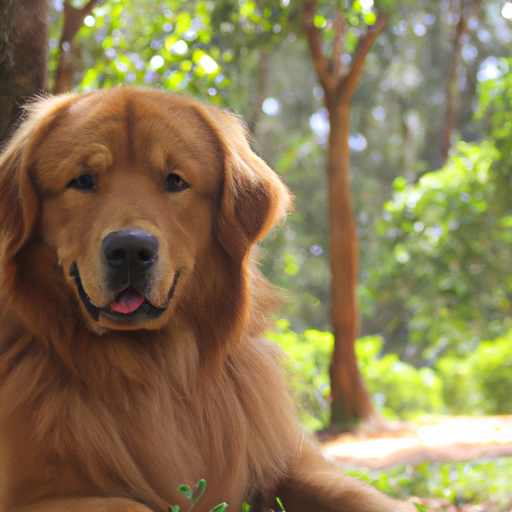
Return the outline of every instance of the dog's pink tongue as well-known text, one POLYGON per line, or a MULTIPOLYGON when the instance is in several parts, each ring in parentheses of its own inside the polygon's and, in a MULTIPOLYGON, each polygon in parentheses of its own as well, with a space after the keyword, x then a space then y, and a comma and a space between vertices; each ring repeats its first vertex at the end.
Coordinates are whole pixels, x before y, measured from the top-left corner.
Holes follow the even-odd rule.
POLYGON ((132 288, 128 288, 120 293, 117 299, 110 306, 112 310, 120 313, 127 314, 134 312, 144 301, 144 296, 132 288))

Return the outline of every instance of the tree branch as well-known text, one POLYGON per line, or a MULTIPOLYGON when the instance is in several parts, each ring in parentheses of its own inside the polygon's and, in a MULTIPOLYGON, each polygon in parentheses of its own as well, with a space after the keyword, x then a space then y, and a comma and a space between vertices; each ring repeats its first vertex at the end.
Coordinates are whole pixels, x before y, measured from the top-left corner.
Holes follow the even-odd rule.
POLYGON ((345 28, 343 19, 341 11, 337 8, 336 16, 335 37, 333 42, 332 61, 332 76, 335 81, 339 80, 342 74, 341 63, 341 57, 343 49, 344 33, 345 28))
POLYGON ((459 82, 460 70, 462 62, 462 53, 463 39, 469 29, 469 23, 472 17, 478 14, 482 0, 474 0, 467 10, 461 0, 460 7, 460 13, 454 36, 453 56, 449 73, 447 87, 447 102, 443 138, 441 144, 441 161, 443 165, 445 164, 452 144, 452 135, 454 131, 459 107, 458 103, 459 93, 459 82))
POLYGON ((306 36, 311 54, 313 63, 317 76, 326 96, 330 96, 334 92, 335 84, 332 76, 329 70, 329 62, 322 50, 322 42, 320 30, 314 24, 314 17, 317 3, 316 0, 305 0, 303 5, 302 24, 303 30, 306 36))
POLYGON ((71 53, 73 40, 81 27, 86 16, 90 14, 99 0, 89 0, 83 8, 79 9, 72 6, 68 0, 64 4, 64 13, 65 15, 64 24, 59 45, 59 58, 55 78, 54 93, 62 93, 70 90, 72 85, 72 72, 71 53))
POLYGON ((65 20, 60 42, 60 48, 66 42, 70 43, 75 37, 83 23, 85 17, 89 15, 97 4, 99 0, 89 0, 87 4, 82 9, 78 9, 72 6, 68 0, 65 0, 64 6, 65 20))
POLYGON ((343 97, 344 101, 349 103, 356 89, 363 70, 366 57, 369 51, 373 45, 377 37, 387 24, 387 16, 380 15, 374 25, 370 27, 364 37, 360 40, 354 59, 347 76, 338 83, 336 93, 337 98, 343 97))

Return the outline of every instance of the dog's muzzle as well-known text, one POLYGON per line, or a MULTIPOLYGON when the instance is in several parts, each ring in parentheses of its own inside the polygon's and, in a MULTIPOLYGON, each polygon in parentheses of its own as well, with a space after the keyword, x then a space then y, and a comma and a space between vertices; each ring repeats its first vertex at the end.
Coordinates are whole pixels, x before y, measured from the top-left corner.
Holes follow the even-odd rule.
POLYGON ((152 270, 158 258, 159 243, 155 236, 142 230, 123 230, 109 233, 103 240, 101 245, 105 271, 104 276, 106 287, 115 299, 105 307, 98 307, 92 303, 83 286, 76 260, 71 266, 69 273, 74 279, 80 299, 94 320, 98 322, 100 312, 120 323, 132 324, 157 318, 166 310, 169 302, 173 296, 180 274, 179 269, 175 272, 167 303, 163 308, 153 305, 147 298, 151 283, 152 270))

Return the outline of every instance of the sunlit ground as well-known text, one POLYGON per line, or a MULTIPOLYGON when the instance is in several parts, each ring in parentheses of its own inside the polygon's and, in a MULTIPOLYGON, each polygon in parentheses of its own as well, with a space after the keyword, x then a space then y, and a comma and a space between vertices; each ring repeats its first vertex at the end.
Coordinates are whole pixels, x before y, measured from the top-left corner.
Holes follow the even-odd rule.
POLYGON ((404 464, 415 464, 426 460, 437 461, 464 461, 488 457, 512 455, 512 415, 506 416, 471 417, 460 416, 456 417, 427 417, 420 424, 411 425, 409 429, 402 429, 395 434, 369 438, 363 438, 350 435, 343 435, 323 445, 324 453, 339 464, 346 466, 361 466, 377 469, 404 464))

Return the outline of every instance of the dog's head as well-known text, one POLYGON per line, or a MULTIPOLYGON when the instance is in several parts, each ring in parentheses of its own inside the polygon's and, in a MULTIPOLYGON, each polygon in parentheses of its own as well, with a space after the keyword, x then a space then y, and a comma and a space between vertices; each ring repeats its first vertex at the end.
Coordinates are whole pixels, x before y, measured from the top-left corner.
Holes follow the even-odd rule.
POLYGON ((208 344, 223 344, 220 338, 236 334, 248 317, 248 256, 251 248, 283 215, 289 203, 287 191, 275 173, 250 150, 242 124, 231 114, 184 97, 150 89, 116 88, 78 96, 63 96, 42 100, 30 108, 28 116, 0 157, 0 214, 2 289, 27 327, 50 337, 62 336, 48 327, 53 323, 85 320, 89 330, 99 335, 110 330, 156 329, 177 321, 187 321, 208 344), (224 334, 217 333, 219 324, 224 334))

